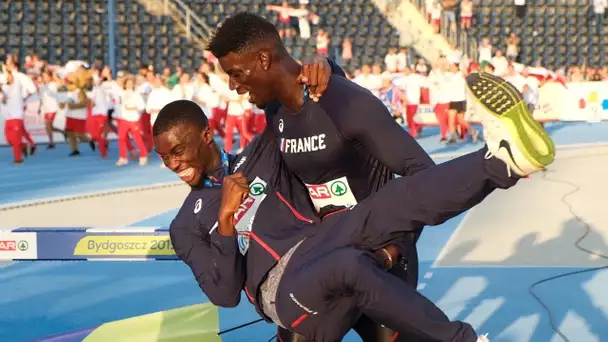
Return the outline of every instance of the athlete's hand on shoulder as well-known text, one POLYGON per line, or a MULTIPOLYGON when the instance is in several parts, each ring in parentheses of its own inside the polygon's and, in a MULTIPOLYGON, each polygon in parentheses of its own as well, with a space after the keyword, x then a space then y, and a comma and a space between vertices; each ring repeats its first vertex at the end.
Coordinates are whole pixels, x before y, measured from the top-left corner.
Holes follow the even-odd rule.
POLYGON ((242 202, 247 198, 249 191, 248 181, 242 173, 237 173, 224 177, 222 187, 222 195, 219 216, 220 221, 231 222, 233 216, 238 210, 242 202))
POLYGON ((331 67, 326 57, 318 56, 313 62, 309 63, 303 64, 301 73, 298 77, 298 82, 307 85, 309 90, 309 97, 315 101, 318 101, 327 88, 328 83, 331 75, 331 67))

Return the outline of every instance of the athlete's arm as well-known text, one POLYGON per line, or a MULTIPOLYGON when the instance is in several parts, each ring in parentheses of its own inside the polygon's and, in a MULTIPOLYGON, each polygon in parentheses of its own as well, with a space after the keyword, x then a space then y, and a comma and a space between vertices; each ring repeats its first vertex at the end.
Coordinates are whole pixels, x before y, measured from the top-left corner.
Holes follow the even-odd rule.
MULTIPOLYGON (((298 81, 309 86, 311 94, 315 94, 317 98, 321 97, 327 88, 331 74, 343 77, 346 77, 344 71, 335 63, 328 58, 326 59, 316 60, 315 62, 308 64, 303 64, 302 71, 298 78, 298 81)), ((266 119, 267 123, 271 123, 281 106, 281 105, 278 101, 274 101, 267 104, 265 110, 266 119)))
POLYGON ((421 147, 414 138, 395 122, 385 105, 380 100, 370 93, 346 80, 339 78, 338 82, 348 82, 332 88, 323 98, 321 105, 332 119, 340 131, 346 138, 362 142, 367 148, 380 162, 388 167, 394 173, 404 176, 412 175, 435 164, 428 154, 421 147))
POLYGON ((198 232, 197 227, 187 227, 174 220, 170 228, 170 236, 175 251, 178 257, 189 266, 201 289, 213 304, 222 307, 235 307, 240 303, 241 291, 244 285, 245 275, 244 258, 238 248, 236 235, 232 236, 221 236, 215 228, 208 235, 203 236, 198 232))
POLYGON ((298 78, 298 82, 308 86, 309 96, 316 101, 320 98, 327 88, 331 74, 333 74, 345 77, 343 70, 336 64, 327 58, 321 58, 312 63, 302 65, 302 70, 298 78))
POLYGON ((220 235, 228 237, 237 235, 233 224, 234 220, 234 216, 249 193, 249 188, 248 181, 241 172, 238 172, 230 175, 224 176, 222 184, 222 192, 221 203, 218 217, 218 231, 220 235))

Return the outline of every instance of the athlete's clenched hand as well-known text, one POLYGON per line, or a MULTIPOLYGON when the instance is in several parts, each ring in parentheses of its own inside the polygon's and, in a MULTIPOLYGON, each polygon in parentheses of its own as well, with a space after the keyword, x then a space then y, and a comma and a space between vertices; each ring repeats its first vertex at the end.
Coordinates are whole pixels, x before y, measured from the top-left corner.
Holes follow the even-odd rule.
POLYGON ((220 223, 224 222, 225 223, 232 222, 233 217, 241 204, 249 194, 248 180, 244 176, 242 173, 236 173, 223 178, 221 203, 219 215, 219 219, 220 223))
POLYGON ((307 63, 302 66, 301 74, 298 77, 298 82, 308 86, 309 94, 310 98, 317 102, 327 88, 328 83, 331 75, 331 67, 327 59, 327 58, 319 56, 311 63, 307 63))

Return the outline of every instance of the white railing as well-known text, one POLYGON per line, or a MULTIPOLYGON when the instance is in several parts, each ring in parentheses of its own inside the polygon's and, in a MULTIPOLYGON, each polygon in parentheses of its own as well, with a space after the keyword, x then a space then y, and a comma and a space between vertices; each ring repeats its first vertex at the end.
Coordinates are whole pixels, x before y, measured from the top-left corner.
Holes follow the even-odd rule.
MULTIPOLYGON (((446 20, 444 20, 442 13, 442 18, 440 26, 440 32, 446 39, 450 44, 455 44, 457 47, 471 58, 477 58, 477 42, 470 39, 466 31, 457 28, 455 31, 450 28, 446 20)), ((425 8, 426 4, 425 0, 409 0, 419 11, 426 19, 426 10, 425 8)))
POLYGON ((187 39, 204 48, 213 31, 191 8, 179 0, 140 0, 148 9, 163 15, 172 17, 175 22, 182 28, 187 39))
POLYGON ((442 55, 446 55, 450 49, 446 39, 441 35, 435 34, 432 27, 426 20, 425 16, 417 10, 417 4, 415 0, 373 0, 374 5, 379 8, 386 18, 400 33, 402 43, 413 48, 428 61, 434 64, 437 59, 442 55))
POLYGON ((165 14, 167 15, 170 10, 181 17, 185 23, 186 32, 187 38, 190 38, 193 33, 201 37, 208 38, 213 31, 206 23, 187 6, 182 1, 178 0, 163 0, 164 4, 165 14))

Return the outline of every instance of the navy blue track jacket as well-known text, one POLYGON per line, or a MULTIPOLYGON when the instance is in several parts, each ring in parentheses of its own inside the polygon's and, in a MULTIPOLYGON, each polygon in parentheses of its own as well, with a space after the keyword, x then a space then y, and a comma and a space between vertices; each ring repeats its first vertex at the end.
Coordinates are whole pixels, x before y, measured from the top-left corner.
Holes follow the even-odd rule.
MULTIPOLYGON (((305 224, 317 219, 309 199, 307 190, 288 170, 282 161, 276 137, 270 129, 266 129, 261 135, 256 137, 241 154, 231 159, 230 166, 231 172, 242 171, 250 182, 250 197, 243 204, 237 215, 237 236, 225 237, 217 233, 217 219, 221 198, 221 188, 193 188, 183 204, 178 214, 171 224, 170 232, 172 243, 178 257, 190 267, 200 287, 213 304, 224 307, 234 307, 240 302, 240 292, 243 288, 251 301, 257 303, 258 288, 269 270, 276 264, 277 256, 281 256, 292 246, 291 241, 299 241, 303 231, 299 228, 301 224, 305 224), (264 240, 260 239, 259 232, 253 236, 249 233, 254 219, 260 220, 273 217, 272 221, 259 223, 260 228, 255 230, 264 232, 264 240), (276 249, 266 250, 263 246, 269 247, 268 243, 250 244, 251 239, 268 242, 276 249), (251 247, 250 253, 246 254, 249 262, 245 262, 244 254, 251 247), (282 241, 279 247, 274 246, 277 241, 282 241), (304 213, 298 212, 293 208, 300 208, 304 213), (277 193, 275 189, 281 189, 281 194, 277 193), (268 215, 263 213, 269 209, 268 215)), ((275 101, 266 107, 267 122, 272 122, 272 115, 276 114, 281 104, 275 101)), ((340 67, 328 59, 333 75, 346 76, 340 67)))
POLYGON ((276 140, 269 131, 255 138, 240 155, 232 159, 230 167, 232 172, 243 172, 250 183, 250 195, 242 204, 235 216, 235 227, 238 234, 228 237, 217 234, 217 219, 221 198, 221 188, 193 188, 172 223, 170 229, 171 239, 177 256, 190 267, 200 287, 213 304, 224 307, 233 307, 239 304, 241 290, 245 290, 249 298, 255 305, 261 315, 265 317, 257 305, 260 286, 270 269, 275 266, 279 258, 304 237, 307 232, 306 227, 316 219, 306 189, 296 178, 292 176, 282 162, 276 140), (255 224, 255 233, 251 233, 251 227, 255 224), (279 194, 276 189, 282 189, 279 194))

